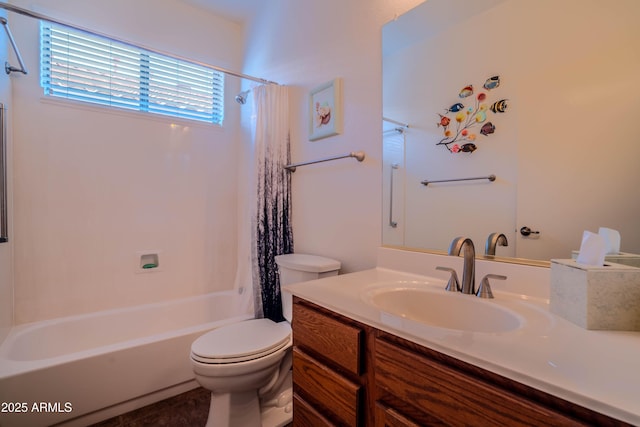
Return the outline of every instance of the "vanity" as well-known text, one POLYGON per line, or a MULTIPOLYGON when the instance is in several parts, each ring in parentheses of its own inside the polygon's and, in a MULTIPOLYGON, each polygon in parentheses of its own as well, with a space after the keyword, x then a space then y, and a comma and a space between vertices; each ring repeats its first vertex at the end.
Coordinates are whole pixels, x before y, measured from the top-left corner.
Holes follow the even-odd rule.
POLYGON ((587 331, 548 311, 549 272, 547 268, 477 261, 477 280, 487 273, 505 274, 509 279, 492 284, 495 299, 481 300, 475 296, 446 292, 447 274, 434 268, 441 265, 461 271, 462 258, 387 248, 379 248, 378 268, 285 287, 294 297, 293 335, 294 425, 360 425, 385 426, 454 425, 640 425, 640 332, 587 331))

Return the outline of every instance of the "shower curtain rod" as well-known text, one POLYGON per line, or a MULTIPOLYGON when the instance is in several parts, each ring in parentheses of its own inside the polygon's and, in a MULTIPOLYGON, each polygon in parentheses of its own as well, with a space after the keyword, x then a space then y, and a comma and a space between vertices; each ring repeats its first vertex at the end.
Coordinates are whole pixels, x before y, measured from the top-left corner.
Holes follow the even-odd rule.
POLYGON ((69 27, 88 33, 111 39, 132 47, 137 48, 144 49, 151 52, 194 64, 240 78, 253 81, 264 84, 273 84, 278 85, 278 83, 264 79, 244 74, 202 62, 148 47, 133 43, 81 27, 64 22, 51 17, 34 12, 11 4, 0 2, 0 8, 29 17, 69 27))

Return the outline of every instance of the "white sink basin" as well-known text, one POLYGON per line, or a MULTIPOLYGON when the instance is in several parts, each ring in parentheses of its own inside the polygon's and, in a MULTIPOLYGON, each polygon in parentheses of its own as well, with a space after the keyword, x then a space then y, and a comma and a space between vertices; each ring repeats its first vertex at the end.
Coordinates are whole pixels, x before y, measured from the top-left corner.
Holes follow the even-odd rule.
POLYGON ((490 333, 499 333, 513 331, 523 327, 524 319, 515 312, 498 304, 496 300, 479 298, 473 295, 467 295, 456 292, 448 292, 433 286, 421 286, 417 285, 405 286, 396 285, 370 287, 363 291, 362 297, 365 302, 386 313, 415 321, 434 327, 473 332, 490 333))

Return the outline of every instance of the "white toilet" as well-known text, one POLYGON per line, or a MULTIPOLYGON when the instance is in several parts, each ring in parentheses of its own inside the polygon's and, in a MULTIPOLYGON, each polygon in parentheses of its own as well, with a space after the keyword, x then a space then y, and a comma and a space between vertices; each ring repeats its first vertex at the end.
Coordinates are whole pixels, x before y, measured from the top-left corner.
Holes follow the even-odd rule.
MULTIPOLYGON (((191 348, 191 360, 197 382, 212 393, 207 427, 277 427, 287 425, 292 420, 291 342, 292 295, 282 292, 284 322, 276 323, 268 319, 254 319, 225 326, 204 334, 193 342, 191 348)), ((276 256, 281 286, 336 275, 341 263, 332 259, 307 254, 288 254, 276 256)))

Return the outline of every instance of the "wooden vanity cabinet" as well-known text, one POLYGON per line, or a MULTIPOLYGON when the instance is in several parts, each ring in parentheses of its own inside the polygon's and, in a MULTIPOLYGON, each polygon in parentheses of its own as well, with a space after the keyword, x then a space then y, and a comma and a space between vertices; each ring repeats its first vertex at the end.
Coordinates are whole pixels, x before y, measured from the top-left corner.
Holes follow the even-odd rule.
POLYGON ((389 427, 496 425, 507 426, 627 426, 627 424, 446 355, 371 327, 364 325, 295 297, 293 323, 294 345, 293 379, 294 385, 294 426, 322 426, 335 425, 389 427))

